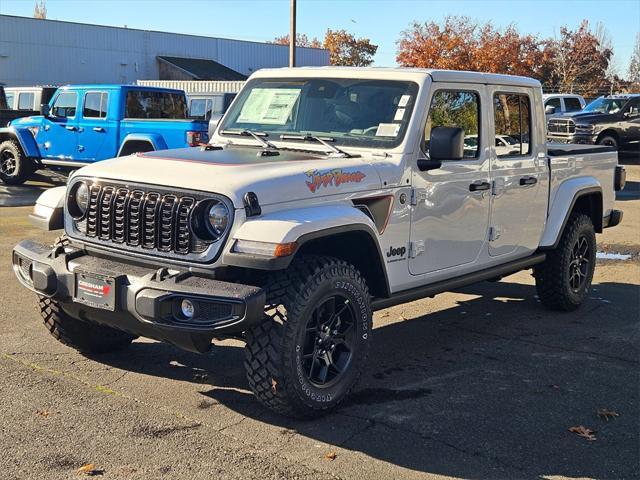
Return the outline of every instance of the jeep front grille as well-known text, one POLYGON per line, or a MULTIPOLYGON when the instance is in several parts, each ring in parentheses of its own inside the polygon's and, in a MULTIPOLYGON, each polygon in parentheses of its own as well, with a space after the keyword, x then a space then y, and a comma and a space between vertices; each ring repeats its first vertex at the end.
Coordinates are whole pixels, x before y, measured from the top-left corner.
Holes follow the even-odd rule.
POLYGON ((162 187, 134 186, 109 182, 97 181, 89 185, 89 194, 87 211, 81 220, 73 220, 75 234, 88 241, 127 250, 132 250, 164 256, 171 256, 191 258, 191 254, 199 256, 207 251, 212 243, 200 240, 193 232, 191 225, 192 220, 191 215, 200 200, 207 200, 217 195, 168 191, 162 187))

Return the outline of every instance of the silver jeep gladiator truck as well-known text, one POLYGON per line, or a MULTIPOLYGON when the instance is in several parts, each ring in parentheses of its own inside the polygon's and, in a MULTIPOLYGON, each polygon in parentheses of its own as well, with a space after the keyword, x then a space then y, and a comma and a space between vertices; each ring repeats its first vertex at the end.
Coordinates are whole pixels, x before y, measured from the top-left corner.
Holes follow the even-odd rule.
POLYGON ((39 297, 43 320, 56 339, 84 353, 121 350, 138 336, 150 337, 192 351, 206 353, 215 339, 234 337, 246 341, 246 375, 251 388, 260 402, 283 414, 307 418, 333 409, 346 397, 365 368, 372 339, 372 312, 463 286, 533 268, 539 298, 549 309, 574 310, 584 302, 596 267, 596 234, 621 222, 622 213, 614 208, 615 191, 624 187, 625 175, 612 148, 596 146, 548 146, 540 82, 527 78, 482 73, 408 69, 299 68, 263 70, 253 75, 226 113, 209 144, 200 147, 145 153, 105 161, 77 170, 64 187, 48 190, 39 198, 31 218, 49 231, 64 228, 64 234, 51 248, 26 239, 14 248, 12 260, 17 279, 39 297), (495 138, 508 139, 509 148, 496 148, 495 138))

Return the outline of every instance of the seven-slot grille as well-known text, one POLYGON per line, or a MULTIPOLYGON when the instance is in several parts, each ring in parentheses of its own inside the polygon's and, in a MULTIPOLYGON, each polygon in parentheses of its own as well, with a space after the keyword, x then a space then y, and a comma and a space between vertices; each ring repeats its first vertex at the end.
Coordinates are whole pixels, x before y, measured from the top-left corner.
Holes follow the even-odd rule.
POLYGON ((189 226, 190 214, 196 204, 196 198, 188 195, 183 196, 171 193, 163 193, 156 191, 146 191, 140 188, 130 188, 113 185, 92 184, 89 188, 89 200, 83 228, 79 228, 87 237, 118 244, 163 252, 171 252, 179 254, 202 253, 208 245, 195 238, 189 226))
POLYGON ((573 120, 569 119, 550 119, 548 123, 548 133, 554 134, 569 135, 575 133, 575 124, 573 120))

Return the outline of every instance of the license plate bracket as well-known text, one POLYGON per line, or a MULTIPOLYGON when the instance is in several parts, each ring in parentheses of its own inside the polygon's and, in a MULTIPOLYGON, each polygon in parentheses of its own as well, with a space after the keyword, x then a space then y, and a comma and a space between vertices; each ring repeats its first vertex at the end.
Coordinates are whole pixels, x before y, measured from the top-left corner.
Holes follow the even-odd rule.
POLYGON ((115 277, 101 274, 85 272, 80 271, 75 273, 75 292, 74 301, 96 308, 112 311, 116 310, 116 294, 117 286, 115 277))

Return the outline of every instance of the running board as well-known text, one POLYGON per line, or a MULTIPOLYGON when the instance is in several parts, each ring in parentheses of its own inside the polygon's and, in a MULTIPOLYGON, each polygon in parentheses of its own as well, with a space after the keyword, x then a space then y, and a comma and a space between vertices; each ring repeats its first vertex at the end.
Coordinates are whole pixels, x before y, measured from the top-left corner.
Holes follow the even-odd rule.
POLYGON ((506 276, 531 267, 546 260, 546 253, 537 253, 531 256, 494 267, 464 275, 451 279, 441 281, 408 290, 401 291, 386 298, 375 298, 372 302, 372 310, 375 311, 421 299, 479 282, 506 276))
POLYGON ((54 166, 75 167, 80 168, 91 164, 91 162, 71 161, 64 160, 46 159, 41 159, 40 162, 42 165, 49 166, 54 166))

